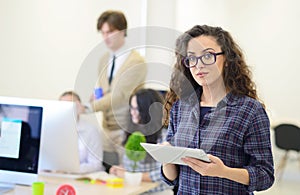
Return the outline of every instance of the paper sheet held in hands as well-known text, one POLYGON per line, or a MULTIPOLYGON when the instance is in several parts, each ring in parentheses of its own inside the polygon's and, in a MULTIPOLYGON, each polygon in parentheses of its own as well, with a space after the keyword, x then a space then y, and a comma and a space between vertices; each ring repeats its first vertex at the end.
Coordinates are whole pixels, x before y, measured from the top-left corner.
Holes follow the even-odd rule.
POLYGON ((186 157, 190 157, 198 159, 205 162, 211 162, 204 150, 200 149, 187 148, 183 147, 178 147, 165 145, 153 144, 145 143, 141 143, 141 146, 157 161, 163 163, 170 163, 174 164, 187 165, 180 159, 186 157))

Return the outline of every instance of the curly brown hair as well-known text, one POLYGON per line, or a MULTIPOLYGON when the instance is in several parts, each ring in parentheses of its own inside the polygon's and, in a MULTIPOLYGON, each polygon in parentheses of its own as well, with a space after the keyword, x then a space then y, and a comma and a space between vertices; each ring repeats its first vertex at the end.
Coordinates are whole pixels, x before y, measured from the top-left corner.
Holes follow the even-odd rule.
POLYGON ((189 69, 183 65, 183 60, 187 53, 187 47, 190 40, 203 35, 214 37, 217 43, 221 48, 224 53, 225 58, 224 65, 225 67, 222 74, 226 91, 238 96, 248 96, 257 100, 258 100, 255 83, 251 79, 252 74, 248 66, 245 61, 244 56, 240 48, 233 39, 229 32, 226 31, 219 27, 213 27, 206 25, 197 25, 192 28, 180 36, 176 41, 176 48, 175 52, 177 60, 176 61, 171 78, 170 85, 170 90, 166 96, 166 99, 164 107, 165 111, 165 125, 167 125, 169 117, 169 113, 173 103, 179 99, 187 96, 192 93, 192 91, 200 90, 200 96, 202 93, 202 88, 194 79, 189 69))

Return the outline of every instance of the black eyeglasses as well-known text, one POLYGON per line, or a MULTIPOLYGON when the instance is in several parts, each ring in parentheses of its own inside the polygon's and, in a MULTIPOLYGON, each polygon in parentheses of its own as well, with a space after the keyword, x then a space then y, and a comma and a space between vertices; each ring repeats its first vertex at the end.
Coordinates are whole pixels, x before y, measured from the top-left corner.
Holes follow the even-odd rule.
POLYGON ((183 63, 187 68, 191 68, 196 66, 198 64, 198 60, 200 59, 202 63, 202 64, 207 65, 211 65, 215 63, 216 61, 216 56, 224 54, 224 52, 215 53, 211 52, 208 52, 198 57, 193 55, 187 56, 183 59, 183 63))

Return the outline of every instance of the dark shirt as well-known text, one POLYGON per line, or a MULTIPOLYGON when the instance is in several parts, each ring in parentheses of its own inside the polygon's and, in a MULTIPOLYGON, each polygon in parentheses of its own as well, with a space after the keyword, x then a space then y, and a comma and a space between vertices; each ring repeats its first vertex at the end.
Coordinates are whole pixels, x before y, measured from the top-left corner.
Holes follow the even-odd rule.
POLYGON ((202 107, 201 105, 200 110, 200 123, 201 123, 204 117, 204 115, 210 111, 211 111, 212 107, 202 107))

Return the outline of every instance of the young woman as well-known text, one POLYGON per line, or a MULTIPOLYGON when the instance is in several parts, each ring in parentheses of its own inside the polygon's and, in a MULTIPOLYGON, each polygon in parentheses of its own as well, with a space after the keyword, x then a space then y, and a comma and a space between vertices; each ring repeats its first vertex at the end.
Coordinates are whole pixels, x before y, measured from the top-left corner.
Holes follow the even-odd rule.
MULTIPOLYGON (((125 144, 129 136, 132 132, 139 131, 145 135, 147 143, 158 143, 162 142, 162 118, 163 106, 164 102, 162 97, 157 91, 150 89, 140 89, 132 94, 129 100, 131 119, 123 144, 125 144)), ((173 194, 171 188, 163 182, 161 180, 160 168, 161 164, 157 162, 151 157, 149 155, 143 160, 138 162, 137 171, 143 172, 142 181, 153 182, 160 182, 160 184, 155 188, 147 192, 147 194, 158 194, 162 193, 165 195, 169 194, 173 194)), ((119 166, 114 166, 110 169, 110 173, 120 177, 124 177, 125 170, 132 171, 132 161, 128 159, 126 155, 124 155, 123 160, 123 167, 119 166)))
POLYGON ((273 160, 270 139, 270 127, 269 120, 263 105, 258 99, 255 85, 251 79, 251 75, 240 48, 234 41, 229 33, 221 28, 197 25, 178 38, 176 44, 176 52, 177 60, 170 84, 171 91, 167 96, 167 101, 165 107, 169 116, 169 121, 167 137, 167 144, 184 147, 204 149, 212 163, 206 163, 196 159, 186 157, 182 159, 187 165, 163 164, 162 169, 162 176, 169 185, 179 185, 178 194, 250 194, 254 191, 264 190, 270 187, 274 181, 273 160))

